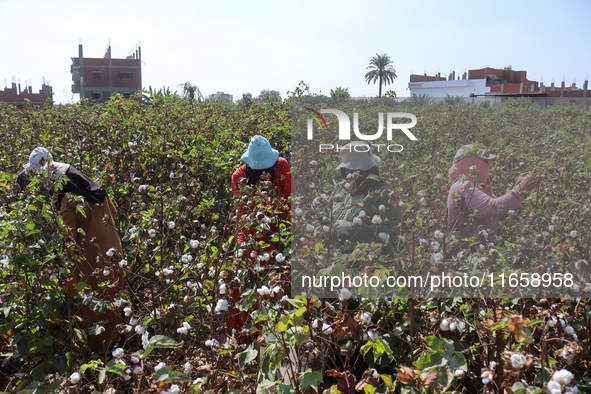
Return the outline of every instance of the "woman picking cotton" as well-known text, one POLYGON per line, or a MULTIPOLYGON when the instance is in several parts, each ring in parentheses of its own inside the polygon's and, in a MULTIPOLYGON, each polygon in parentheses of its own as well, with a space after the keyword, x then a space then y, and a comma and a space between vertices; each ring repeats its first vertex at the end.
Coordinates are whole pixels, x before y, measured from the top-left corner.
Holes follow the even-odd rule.
POLYGON ((460 148, 455 155, 453 164, 449 171, 449 177, 452 184, 448 194, 448 230, 459 238, 466 239, 480 233, 489 241, 494 241, 499 229, 499 220, 507 216, 508 211, 518 208, 521 204, 523 194, 537 185, 535 172, 527 172, 519 175, 513 188, 501 197, 497 197, 493 194, 490 176, 491 161, 498 157, 483 149, 477 149, 471 144, 460 148))

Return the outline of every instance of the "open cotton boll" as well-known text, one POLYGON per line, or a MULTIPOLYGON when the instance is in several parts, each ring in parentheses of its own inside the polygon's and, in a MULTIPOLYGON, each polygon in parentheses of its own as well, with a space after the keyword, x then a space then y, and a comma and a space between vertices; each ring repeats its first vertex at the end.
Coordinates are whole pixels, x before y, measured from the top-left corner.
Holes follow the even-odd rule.
POLYGON ((322 332, 327 335, 331 335, 333 333, 333 329, 329 324, 325 323, 323 323, 322 332))
POLYGON ((113 357, 116 358, 122 358, 124 355, 124 350, 121 348, 116 348, 112 353, 113 357))
POLYGON ((450 327, 450 323, 447 319, 443 319, 440 324, 440 329, 443 331, 449 331, 450 327))
POLYGON ((372 341, 376 341, 378 337, 378 333, 374 330, 369 330, 367 334, 368 334, 369 339, 372 341))
POLYGON ((77 384, 80 382, 81 378, 81 377, 80 373, 76 372, 75 372, 70 375, 69 379, 72 384, 77 384))
POLYGON ((165 367, 167 363, 161 362, 155 366, 154 369, 155 371, 159 371, 158 370, 165 367))
POLYGON ((360 319, 363 323, 367 323, 367 324, 371 323, 371 314, 367 313, 369 312, 365 312, 361 314, 360 319))
POLYGON ((339 300, 341 301, 345 301, 353 297, 353 294, 346 288, 342 288, 340 293, 339 300))
POLYGON ((224 299, 219 299, 216 306, 215 311, 216 312, 227 311, 228 309, 228 301, 224 299))
POLYGON ((561 369, 563 370, 556 371, 551 379, 559 383, 566 385, 570 384, 573 378, 573 374, 569 371, 565 369, 561 369))

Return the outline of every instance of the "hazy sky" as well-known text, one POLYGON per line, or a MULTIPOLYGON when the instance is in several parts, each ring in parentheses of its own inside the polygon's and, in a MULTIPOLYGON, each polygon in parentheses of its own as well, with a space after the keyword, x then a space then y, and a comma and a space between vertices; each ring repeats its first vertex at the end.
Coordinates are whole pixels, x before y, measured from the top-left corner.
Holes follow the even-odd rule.
POLYGON ((84 45, 84 56, 103 57, 110 39, 113 57, 125 57, 141 43, 142 53, 142 76, 144 88, 170 86, 172 90, 185 81, 198 85, 204 95, 222 91, 232 94, 235 100, 247 91, 257 95, 263 89, 279 90, 283 97, 303 79, 315 93, 330 94, 330 89, 339 86, 348 87, 352 96, 376 96, 378 91, 377 85, 365 83, 364 76, 370 59, 377 53, 390 55, 399 78, 384 90, 394 89, 399 97, 408 95, 407 85, 411 73, 448 74, 453 70, 460 74, 469 69, 512 65, 514 70, 526 70, 530 80, 571 84, 574 79, 580 87, 591 70, 591 1, 575 1, 345 1, 236 1, 66 0, 44 1, 20 0, 0 0, 0 89, 15 76, 21 79, 21 84, 30 79, 35 92, 41 88, 42 76, 51 81, 56 102, 78 101, 78 96, 71 93, 70 57, 77 57, 79 41, 84 45))

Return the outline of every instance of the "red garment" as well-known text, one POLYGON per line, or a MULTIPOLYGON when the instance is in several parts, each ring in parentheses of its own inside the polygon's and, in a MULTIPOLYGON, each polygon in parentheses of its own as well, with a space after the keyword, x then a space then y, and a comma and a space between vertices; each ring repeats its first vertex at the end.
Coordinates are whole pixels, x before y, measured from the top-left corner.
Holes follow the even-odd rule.
MULTIPOLYGON (((277 197, 288 199, 295 190, 295 186, 291 174, 291 169, 286 159, 279 157, 273 168, 274 174, 274 188, 277 197)), ((252 227, 247 231, 245 227, 241 227, 237 236, 238 245, 241 245, 250 236, 257 240, 261 240, 271 246, 257 252, 260 254, 275 250, 280 250, 268 239, 266 234, 261 238, 256 238, 257 229, 252 227)), ((241 312, 236 308, 231 308, 230 317, 227 323, 229 328, 234 329, 239 333, 248 319, 250 314, 246 312, 241 312)), ((232 192, 234 197, 242 197, 242 191, 240 185, 240 181, 246 177, 246 164, 244 164, 232 174, 232 192)), ((237 288, 232 293, 232 297, 236 302, 241 300, 241 293, 237 288)), ((278 224, 270 223, 270 231, 274 232, 278 232, 279 228, 278 224)), ((290 221, 290 210, 280 219, 290 221)), ((239 213, 240 216, 244 215, 244 208, 245 204, 240 204, 239 213)), ((249 258, 254 264, 256 258, 249 258)), ((288 208, 291 210, 291 203, 288 208)), ((253 310, 257 310, 256 305, 253 310)), ((248 250, 244 253, 250 253, 248 250)))
POLYGON ((491 186, 490 175, 490 165, 479 158, 474 156, 469 156, 454 163, 448 172, 450 180, 452 184, 456 181, 459 175, 466 175, 474 185, 480 184, 486 186, 479 189, 489 196, 494 197, 491 186), (480 173, 481 180, 477 181, 470 176, 470 167, 475 165, 480 173))

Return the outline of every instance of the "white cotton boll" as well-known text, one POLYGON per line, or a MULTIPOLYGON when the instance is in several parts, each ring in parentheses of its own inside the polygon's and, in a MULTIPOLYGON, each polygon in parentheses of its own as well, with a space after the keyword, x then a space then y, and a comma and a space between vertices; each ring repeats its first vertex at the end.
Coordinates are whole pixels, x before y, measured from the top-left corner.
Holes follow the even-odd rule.
POLYGON ((105 394, 116 394, 116 390, 114 388, 110 388, 106 390, 102 393, 105 394))
POLYGON ((479 233, 479 235, 484 235, 482 236, 486 239, 488 239, 488 235, 489 235, 487 231, 485 230, 481 230, 479 233))
POLYGON ((130 359, 133 364, 136 364, 140 362, 139 358, 134 355, 132 355, 130 359))
POLYGON ((314 319, 312 323, 312 328, 314 329, 318 329, 319 325, 319 321, 318 319, 314 319))
POLYGON ((439 263, 443 262, 444 258, 443 254, 439 252, 433 255, 433 261, 437 263, 439 263))
POLYGON ((188 329, 185 327, 180 327, 178 328, 177 329, 177 333, 181 334, 182 335, 187 335, 188 333, 188 329))
POLYGON ((130 325, 134 326, 138 324, 139 320, 138 318, 134 317, 133 316, 130 320, 130 325))
POLYGON ((191 329, 191 325, 187 322, 185 320, 182 324, 182 326, 190 330, 191 329))
POLYGON ((146 331, 142 336, 142 345, 145 350, 149 344, 149 333, 146 331))
POLYGON ((283 290, 282 289, 279 285, 275 285, 277 286, 274 286, 271 292, 274 294, 276 294, 283 290))
POLYGON ((437 229, 434 233, 434 237, 437 239, 441 240, 445 237, 444 236, 443 232, 442 232, 438 230, 437 229))
POLYGON ((453 320, 449 325, 449 330, 451 331, 455 331, 457 327, 456 323, 453 320))
POLYGON ((148 232, 149 236, 153 238, 154 237, 156 236, 156 230, 154 229, 150 229, 148 232))
POLYGON ((126 307, 125 307, 123 311, 124 311, 125 316, 130 317, 133 311, 134 310, 130 307, 128 306, 126 307))
POLYGON ((565 385, 569 385, 571 382, 573 378, 573 374, 569 371, 565 369, 561 369, 563 370, 557 371, 555 372, 552 378, 553 380, 557 382, 565 385))
POLYGON ((443 319, 440 324, 440 330, 443 331, 449 331, 450 327, 450 323, 447 319, 443 319))
POLYGON ((382 214, 387 210, 385 206, 386 205, 381 204, 378 208, 378 211, 382 214))
POLYGON ((122 268, 127 267, 128 265, 128 264, 127 260, 123 259, 117 264, 122 268))
POLYGON ((266 262, 268 262, 270 259, 270 255, 267 253, 266 253, 262 256, 262 260, 266 262))
POLYGON ((431 243, 432 251, 434 252, 438 252, 440 248, 440 243, 437 241, 432 241, 431 243))
POLYGON ((333 329, 329 324, 325 323, 323 323, 322 329, 322 333, 326 335, 331 335, 333 333, 333 329))
POLYGON ((196 267, 198 269, 202 269, 204 266, 204 264, 202 263, 198 263, 196 267))
POLYGON ((167 365, 163 362, 161 362, 155 366, 154 369, 155 371, 159 371, 158 370, 165 367, 167 365))
POLYGON ((169 393, 172 394, 179 394, 180 392, 180 387, 178 385, 174 384, 170 386, 169 393))
POLYGON ((209 347, 215 348, 219 347, 219 341, 218 343, 217 339, 210 339, 205 341, 205 345, 209 347))
POLYGON ((380 232, 378 235, 378 239, 379 237, 384 243, 388 243, 390 238, 390 235, 384 232, 380 232))
POLYGON ((566 387, 566 389, 565 393, 570 393, 575 394, 579 392, 579 390, 577 386, 573 386, 571 387, 566 387))
POLYGON ((121 348, 116 348, 112 353, 113 357, 116 358, 122 358, 124 355, 124 350, 121 348))
POLYGON ((562 392, 562 390, 560 389, 553 389, 555 390, 551 390, 550 393, 551 394, 561 394, 562 392))
POLYGON ((174 272, 173 270, 168 268, 164 268, 162 271, 163 275, 166 276, 170 276, 174 272))
POLYGON ((454 375, 459 378, 462 378, 465 374, 465 372, 464 371, 460 369, 457 369, 454 371, 454 375))
POLYGON ((421 197, 420 200, 420 202, 422 206, 426 206, 428 205, 428 201, 423 197, 421 197))
POLYGON ((362 210, 358 213, 358 217, 362 219, 366 218, 367 216, 366 212, 363 210, 362 210))
POLYGON ((116 249, 112 248, 111 248, 106 252, 107 256, 111 257, 115 255, 116 249))
POLYGON ((220 294, 225 295, 227 292, 227 286, 224 282, 224 284, 221 284, 219 290, 220 294))
POLYGON ((176 225, 174 221, 170 221, 166 223, 168 224, 167 225, 168 229, 172 229, 171 230, 175 228, 176 225))
POLYGON ((302 216, 303 214, 303 212, 301 208, 296 208, 295 211, 295 215, 298 216, 302 216))
POLYGON ((372 223, 375 225, 379 225, 382 224, 382 218, 378 215, 374 215, 372 219, 372 223))
POLYGON ((198 248, 200 243, 198 240, 191 239, 190 242, 190 247, 194 249, 198 248))
POLYGON ((138 374, 142 373, 143 371, 142 367, 140 366, 136 366, 135 368, 134 366, 133 373, 137 375, 138 374))
POLYGON ((285 261, 285 258, 283 254, 282 253, 278 253, 275 258, 278 263, 281 263, 285 261))
POLYGON ((110 275, 110 272, 112 272, 108 269, 104 269, 103 271, 103 275, 106 276, 110 275))
POLYGON ((138 192, 145 192, 147 188, 147 186, 145 185, 140 185, 138 190, 140 191, 138 192))
POLYGON ((374 330, 370 330, 366 333, 368 334, 368 338, 372 341, 376 341, 378 337, 378 333, 374 330))
POLYGON ((565 320, 561 318, 560 320, 559 318, 559 322, 562 327, 565 327, 566 325, 566 324, 565 320))
POLYGON ((363 323, 367 323, 367 324, 371 323, 371 314, 367 312, 365 312, 361 314, 360 318, 363 323))
POLYGON ((215 311, 216 312, 228 311, 228 301, 224 299, 219 299, 216 306, 215 311))
POLYGON ((362 219, 358 217, 353 218, 353 222, 352 220, 353 225, 357 226, 361 226, 363 223, 362 219))
POLYGON ((326 225, 323 225, 322 229, 324 233, 328 233, 330 231, 330 227, 326 225))
POLYGON ((72 384, 77 384, 80 382, 81 378, 81 377, 80 373, 76 372, 75 372, 70 375, 69 379, 72 384))
POLYGON ((192 255, 188 254, 184 254, 181 258, 182 263, 186 263, 184 264, 190 263, 193 259, 192 255))
POLYGON ((134 327, 136 334, 143 335, 146 331, 146 327, 142 325, 138 325, 134 327))
POLYGON ((525 364, 527 360, 526 359, 523 355, 519 354, 512 354, 510 359, 512 367, 515 368, 520 368, 525 364))
POLYGON ((186 372, 190 372, 194 367, 190 362, 186 362, 184 365, 184 369, 186 372))
POLYGON ((570 233, 570 235, 573 239, 574 238, 578 237, 578 232, 576 230, 572 230, 570 233))
POLYGON ((564 330, 566 334, 571 335, 575 334, 575 331, 573 327, 569 325, 565 327, 564 330))
POLYGON ((266 286, 264 284, 261 288, 257 289, 257 294, 259 294, 261 296, 265 296, 269 294, 270 293, 270 289, 266 286))
POLYGON ((556 390, 560 390, 561 393, 561 385, 557 382, 553 380, 550 380, 547 384, 547 389, 550 391, 556 390))
POLYGON ((340 293, 339 300, 341 301, 345 301, 353 297, 353 294, 346 288, 342 288, 340 293))
POLYGON ((306 231, 309 232, 313 232, 315 229, 313 225, 309 224, 307 224, 306 227, 306 231))

